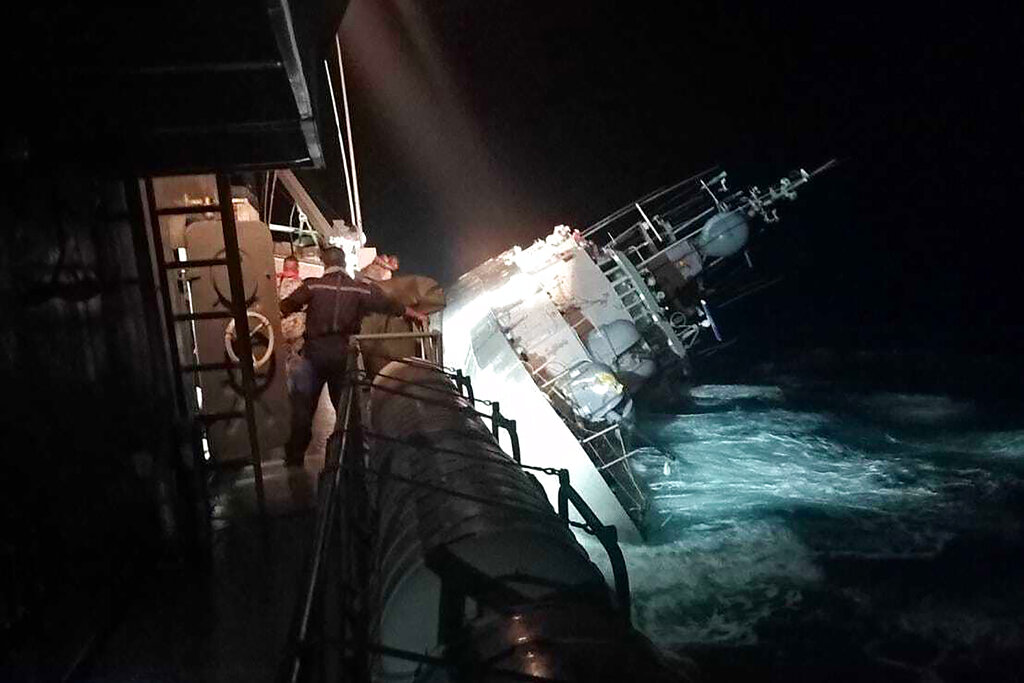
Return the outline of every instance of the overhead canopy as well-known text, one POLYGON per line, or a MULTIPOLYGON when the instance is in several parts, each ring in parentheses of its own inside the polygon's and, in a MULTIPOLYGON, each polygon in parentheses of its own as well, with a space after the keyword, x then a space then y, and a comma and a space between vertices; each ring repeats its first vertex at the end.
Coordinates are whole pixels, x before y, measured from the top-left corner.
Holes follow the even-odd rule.
POLYGON ((10 75, 5 88, 8 114, 14 114, 14 125, 5 128, 3 143, 4 160, 73 161, 142 173, 160 173, 295 166, 324 167, 325 149, 336 137, 322 66, 348 0, 159 0, 101 3, 40 0, 12 10, 6 21, 13 34, 4 47, 10 75))

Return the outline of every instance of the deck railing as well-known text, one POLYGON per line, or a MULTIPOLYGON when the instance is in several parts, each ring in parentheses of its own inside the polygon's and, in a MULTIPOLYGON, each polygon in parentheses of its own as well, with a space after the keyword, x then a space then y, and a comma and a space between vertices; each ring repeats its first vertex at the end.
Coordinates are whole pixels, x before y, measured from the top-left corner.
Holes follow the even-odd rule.
MULTIPOLYGON (((465 405, 459 410, 468 410, 483 419, 491 420, 491 431, 497 441, 499 429, 508 429, 515 462, 523 469, 559 478, 558 513, 566 524, 594 535, 608 554, 614 577, 617 610, 628 623, 630 616, 630 591, 625 562, 617 541, 616 528, 602 524, 577 491, 571 487, 567 470, 526 466, 520 462, 516 423, 501 414, 498 403, 475 398, 469 376, 442 366, 441 333, 431 331, 357 335, 350 338, 350 350, 354 357, 349 383, 336 409, 338 417, 334 433, 329 439, 319 486, 314 541, 302 583, 299 601, 294 611, 288 650, 279 671, 278 681, 292 683, 303 681, 370 681, 370 655, 379 655, 439 666, 455 666, 444 658, 403 651, 370 642, 366 595, 369 587, 371 513, 366 485, 366 447, 361 419, 362 395, 370 390, 363 355, 365 342, 414 339, 419 341, 419 358, 390 359, 409 364, 427 364, 444 372, 457 388, 465 405), (582 522, 569 520, 569 504, 578 512, 582 522), (490 408, 490 412, 475 409, 481 403, 490 408)), ((503 669, 500 676, 512 680, 548 680, 503 669)), ((388 388, 389 392, 422 401, 424 396, 388 388)))

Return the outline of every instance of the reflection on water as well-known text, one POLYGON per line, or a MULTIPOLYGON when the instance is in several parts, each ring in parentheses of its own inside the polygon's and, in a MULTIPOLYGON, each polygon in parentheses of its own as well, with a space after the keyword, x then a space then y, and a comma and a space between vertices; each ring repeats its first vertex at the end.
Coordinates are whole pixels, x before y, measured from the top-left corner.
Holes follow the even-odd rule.
POLYGON ((818 671, 857 666, 882 674, 898 671, 947 681, 982 671, 996 677, 1015 668, 1024 645, 1024 595, 1017 566, 1024 506, 1024 430, 983 430, 971 425, 977 406, 946 397, 911 394, 830 395, 827 401, 791 403, 777 386, 700 386, 691 392, 692 415, 646 415, 641 428, 678 459, 666 476, 661 458, 638 456, 634 467, 654 493, 647 546, 625 548, 633 590, 635 623, 666 650, 748 647, 802 661, 830 652, 818 671))

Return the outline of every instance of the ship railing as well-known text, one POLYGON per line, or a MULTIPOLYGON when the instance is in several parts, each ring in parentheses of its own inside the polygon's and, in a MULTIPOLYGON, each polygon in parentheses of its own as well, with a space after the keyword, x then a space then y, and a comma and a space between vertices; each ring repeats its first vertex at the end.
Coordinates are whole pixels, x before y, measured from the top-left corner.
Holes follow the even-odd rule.
POLYGON ((612 250, 608 250, 610 256, 629 281, 638 299, 637 303, 629 307, 629 313, 640 328, 650 325, 656 326, 664 336, 670 351, 681 358, 686 358, 686 346, 666 319, 657 298, 647 286, 644 278, 625 254, 612 250), (643 311, 638 313, 632 309, 642 306, 643 311))
MULTIPOLYGON (((597 538, 608 556, 613 570, 614 588, 618 605, 625 618, 629 618, 631 601, 629 585, 625 562, 617 540, 617 529, 612 525, 604 525, 571 483, 568 470, 560 468, 522 464, 515 421, 501 415, 499 402, 462 395, 467 405, 454 408, 448 404, 428 399, 419 394, 378 386, 375 389, 439 407, 455 409, 474 414, 478 417, 491 420, 492 434, 497 442, 499 429, 508 428, 512 450, 511 458, 521 470, 557 477, 559 482, 559 515, 568 526, 579 529, 597 538), (571 503, 582 522, 570 519, 567 503, 571 503), (476 410, 472 404, 485 404, 491 408, 490 412, 476 410)), ((454 490, 445 490, 448 495, 466 498, 485 504, 501 506, 502 502, 478 498, 454 490)), ((433 450, 470 459, 479 456, 461 451, 433 446, 429 446, 433 450)), ((382 434, 361 430, 361 434, 380 440, 405 443, 401 440, 382 434)), ((415 385, 420 390, 439 390, 410 382, 389 375, 388 380, 415 385)), ((412 364, 422 364, 414 359, 397 359, 412 364)), ((358 384, 369 388, 370 383, 364 380, 358 384)), ((428 486, 416 482, 406 481, 410 484, 428 486)))
MULTIPOLYGON (((632 457, 641 449, 628 450, 624 443, 621 430, 621 424, 615 423, 594 432, 583 429, 569 420, 563 420, 590 458, 599 472, 604 472, 621 463, 621 474, 614 471, 608 472, 630 504, 627 508, 627 513, 632 515, 638 525, 649 505, 647 498, 627 462, 632 457), (613 434, 616 436, 618 445, 608 436, 613 434), (610 451, 611 457, 607 457, 610 451)), ((590 358, 577 360, 551 377, 541 382, 538 376, 549 364, 558 362, 550 359, 535 369, 527 359, 520 358, 522 363, 552 405, 557 401, 567 404, 571 403, 559 389, 558 383, 577 368, 591 362, 590 358)))
MULTIPOLYGON (((302 681, 337 679, 342 668, 341 658, 321 647, 330 632, 338 633, 337 622, 329 625, 331 610, 326 608, 328 593, 337 593, 338 618, 348 622, 340 631, 349 634, 354 640, 365 633, 354 619, 347 619, 352 611, 347 609, 346 586, 331 585, 325 582, 325 567, 332 559, 333 551, 342 539, 341 527, 346 512, 341 501, 345 467, 361 460, 353 455, 364 447, 358 429, 358 384, 350 383, 336 407, 336 428, 327 445, 324 466, 319 478, 316 520, 313 546, 307 562, 298 602, 293 615, 288 654, 283 661, 277 679, 291 683, 302 681), (314 658, 318 648, 324 656, 314 658)), ((356 680, 368 678, 364 672, 356 672, 356 680)))
POLYGON ((699 188, 698 183, 703 180, 714 183, 716 178, 722 176, 717 166, 713 166, 674 184, 657 190, 630 203, 596 223, 583 230, 583 237, 595 238, 604 232, 609 232, 621 219, 632 220, 629 216, 639 207, 649 208, 657 201, 666 199, 671 202, 675 196, 695 193, 699 188))
MULTIPOLYGON (((497 441, 499 428, 508 430, 513 446, 512 460, 522 469, 559 478, 557 515, 569 526, 595 536, 607 554, 612 570, 617 608, 623 619, 630 621, 631 597, 627 569, 614 526, 603 524, 579 493, 572 487, 567 469, 525 465, 521 461, 515 422, 501 414, 499 402, 474 397, 470 378, 458 370, 442 367, 440 332, 427 331, 352 336, 350 350, 355 357, 347 388, 336 407, 336 428, 329 440, 320 477, 314 538, 293 617, 286 655, 278 672, 277 681, 370 681, 370 655, 380 655, 443 667, 457 666, 447 658, 400 650, 369 641, 369 617, 366 608, 370 586, 371 511, 366 483, 367 477, 397 475, 378 472, 367 466, 365 437, 388 440, 388 436, 365 431, 361 419, 361 394, 371 386, 365 370, 365 341, 420 339, 420 357, 386 359, 441 369, 455 384, 465 405, 457 407, 491 421, 492 433, 497 441), (581 521, 570 518, 570 505, 581 521), (478 405, 487 406, 490 411, 476 410, 478 405)), ((496 668, 493 673, 505 679, 536 681, 548 679, 496 668)), ((507 503, 447 489, 446 494, 470 499, 482 504, 501 506, 507 503)), ((425 402, 424 396, 388 388, 390 392, 425 402)), ((471 458, 474 454, 435 448, 471 458)), ((404 483, 421 486, 434 485, 403 479, 404 483)), ((431 388, 416 384, 418 390, 431 388)))
POLYGON ((367 342, 400 341, 405 340, 417 341, 419 348, 419 356, 412 360, 420 362, 426 362, 439 367, 443 365, 443 349, 442 332, 434 330, 425 331, 393 332, 352 335, 349 339, 350 346, 354 348, 359 369, 365 370, 364 356, 373 354, 366 352, 363 348, 367 342))
MULTIPOLYGON (((469 412, 485 420, 489 420, 493 437, 499 442, 500 429, 505 429, 509 438, 512 459, 521 469, 559 478, 559 500, 570 500, 583 522, 571 521, 567 514, 562 514, 564 506, 560 506, 560 514, 569 526, 582 530, 598 539, 609 556, 616 585, 615 592, 625 613, 629 614, 630 594, 624 559, 617 543, 617 532, 614 526, 603 524, 581 496, 571 485, 568 471, 564 469, 523 464, 517 430, 517 422, 500 413, 500 402, 474 397, 470 378, 460 371, 434 364, 430 365, 440 369, 455 383, 467 404, 456 408, 462 412, 469 412), (490 407, 489 411, 477 410, 476 405, 490 407)), ((437 406, 451 408, 448 404, 428 399, 419 394, 377 386, 378 390, 437 406)), ((390 382, 413 385, 419 390, 438 391, 442 390, 387 375, 390 382)), ((384 356, 386 360, 414 365, 422 365, 427 361, 420 358, 399 358, 384 356)), ((440 448, 434 448, 439 451, 471 458, 471 454, 440 448)), ((625 455, 608 464, 614 464, 632 456, 634 452, 626 453, 623 445, 621 449, 625 455)), ((368 389, 371 383, 365 376, 357 383, 368 389)), ((386 435, 372 433, 373 439, 394 440, 386 435)), ((376 335, 359 335, 364 339, 383 338, 376 335)), ((465 495, 451 490, 451 495, 465 495)), ((411 338, 397 336, 393 338, 411 338)))
POLYGON ((621 423, 614 423, 595 432, 586 431, 574 425, 569 425, 571 430, 590 457, 599 472, 608 474, 618 485, 619 491, 630 503, 627 512, 633 515, 639 525, 649 505, 648 499, 636 478, 628 461, 643 449, 627 449, 623 436, 621 423))

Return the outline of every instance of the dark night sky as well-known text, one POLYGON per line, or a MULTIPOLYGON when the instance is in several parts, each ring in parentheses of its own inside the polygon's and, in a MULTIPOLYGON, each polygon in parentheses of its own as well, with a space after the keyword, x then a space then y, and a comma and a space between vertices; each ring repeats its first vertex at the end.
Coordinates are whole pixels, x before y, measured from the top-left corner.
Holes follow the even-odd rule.
POLYGON ((443 3, 353 0, 343 25, 365 220, 372 241, 403 258, 403 270, 427 273, 446 281, 513 243, 526 244, 558 223, 585 226, 643 193, 717 162, 729 171, 734 185, 764 184, 795 168, 814 166, 835 155, 843 165, 807 188, 773 233, 753 249, 760 266, 786 276, 783 284, 731 310, 727 324, 775 344, 1010 352, 1019 338, 1019 253, 1011 248, 1021 218, 1011 205, 1020 181, 1014 141, 1021 123, 1020 15, 982 15, 961 5, 958 12, 825 3, 809 9, 767 2, 745 7, 713 3, 530 2, 449 0, 443 3))

